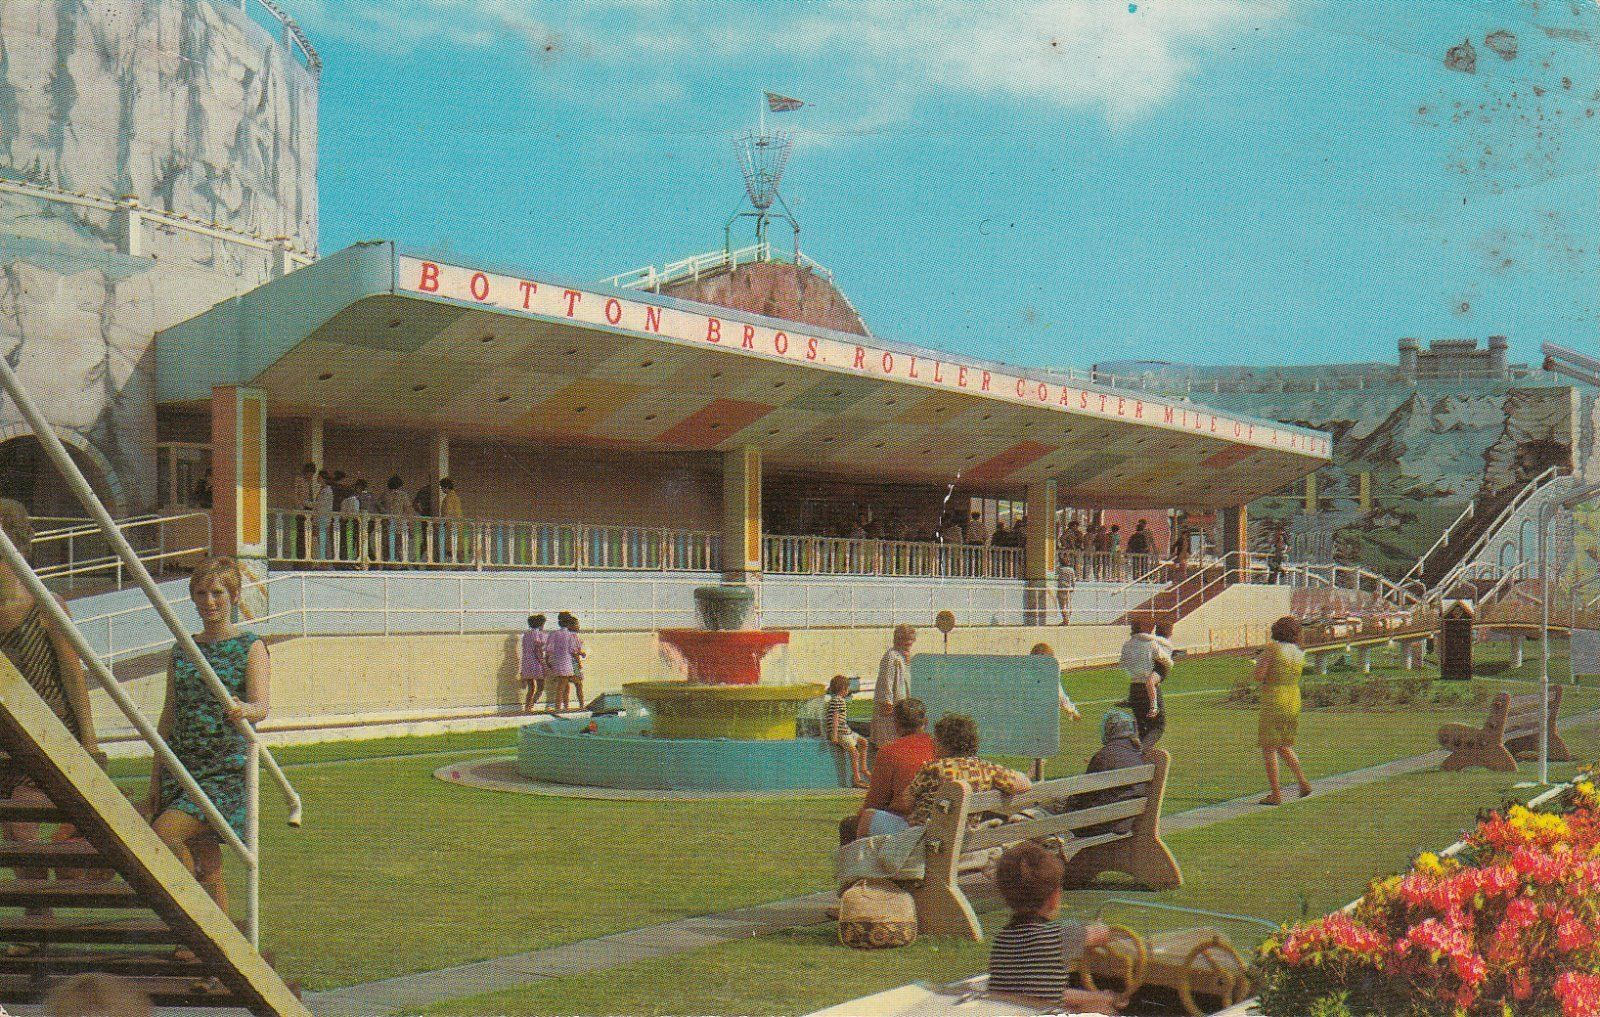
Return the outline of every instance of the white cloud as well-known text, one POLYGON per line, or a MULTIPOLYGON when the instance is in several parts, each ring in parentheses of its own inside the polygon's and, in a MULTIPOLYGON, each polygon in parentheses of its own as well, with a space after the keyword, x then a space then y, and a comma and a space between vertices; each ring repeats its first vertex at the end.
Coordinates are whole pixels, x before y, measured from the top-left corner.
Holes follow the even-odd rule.
POLYGON ((838 0, 818 5, 713 5, 685 0, 623 0, 582 4, 537 0, 409 0, 313 0, 307 26, 398 53, 437 44, 483 49, 510 35, 523 41, 534 59, 549 65, 576 56, 578 68, 649 81, 646 91, 669 97, 695 94, 695 83, 765 66, 803 98, 815 94, 853 97, 851 117, 824 128, 824 109, 812 119, 824 133, 845 135, 887 128, 894 119, 910 116, 928 90, 1064 109, 1098 109, 1112 126, 1144 117, 1174 96, 1208 51, 1279 16, 1278 0, 1139 0, 1133 13, 1124 0, 1056 0, 1052 2, 975 3, 962 0, 838 0), (875 108, 860 108, 863 94, 875 108))

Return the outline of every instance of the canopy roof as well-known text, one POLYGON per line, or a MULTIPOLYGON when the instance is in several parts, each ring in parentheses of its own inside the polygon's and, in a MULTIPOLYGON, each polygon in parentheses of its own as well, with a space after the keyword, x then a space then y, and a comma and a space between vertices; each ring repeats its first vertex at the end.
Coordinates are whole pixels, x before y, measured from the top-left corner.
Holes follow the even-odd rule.
POLYGON ((167 407, 204 406, 214 385, 239 384, 266 390, 274 417, 317 416, 331 422, 619 449, 702 453, 757 446, 769 467, 849 478, 947 484, 1003 494, 1054 477, 1064 504, 1210 508, 1237 505, 1281 488, 1328 462, 1331 439, 1322 433, 1133 392, 1062 380, 1058 376, 639 292, 500 273, 409 255, 380 242, 352 247, 224 303, 158 336, 158 403, 167 407))

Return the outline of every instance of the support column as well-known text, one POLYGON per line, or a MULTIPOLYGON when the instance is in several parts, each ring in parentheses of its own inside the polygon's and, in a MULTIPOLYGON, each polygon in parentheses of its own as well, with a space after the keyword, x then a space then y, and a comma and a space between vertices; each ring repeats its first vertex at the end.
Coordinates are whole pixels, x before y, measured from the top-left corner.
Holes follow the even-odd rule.
POLYGON ((320 416, 307 419, 302 437, 301 461, 297 466, 302 466, 306 463, 314 463, 320 470, 324 465, 324 444, 325 422, 320 416))
POLYGON ((724 453, 723 466, 724 481, 723 488, 722 568, 725 582, 759 583, 763 567, 762 502, 762 464, 760 451, 754 447, 724 453))
POLYGON ((450 476, 450 440, 449 435, 441 431, 433 434, 431 439, 429 457, 430 482, 436 484, 441 480, 450 476))
POLYGON ((1305 513, 1310 515, 1318 513, 1318 494, 1317 475, 1313 473, 1306 476, 1305 487, 1305 513))
POLYGON ((1056 484, 1053 479, 1028 486, 1026 494, 1026 527, 1024 535, 1024 575, 1026 582, 1024 594, 1024 623, 1030 625, 1048 625, 1050 620, 1051 585, 1056 575, 1056 542, 1054 521, 1056 506, 1056 484))
POLYGON ((1524 663, 1524 645, 1525 641, 1520 634, 1513 635, 1512 644, 1512 668, 1521 668, 1524 663))
MULTIPOLYGON (((212 554, 237 558, 248 579, 258 584, 266 578, 268 545, 266 451, 267 402, 264 390, 239 386, 215 386, 212 391, 211 435, 213 479, 212 554)), ((252 613, 263 605, 250 603, 252 613)))
POLYGON ((1372 476, 1371 471, 1363 471, 1358 474, 1358 503, 1359 509, 1363 514, 1370 513, 1373 505, 1371 480, 1372 476))
POLYGON ((1248 551, 1248 506, 1223 509, 1221 514, 1223 531, 1222 536, 1222 551, 1225 556, 1238 552, 1242 554, 1236 563, 1241 568, 1248 566, 1248 557, 1242 552, 1248 551))

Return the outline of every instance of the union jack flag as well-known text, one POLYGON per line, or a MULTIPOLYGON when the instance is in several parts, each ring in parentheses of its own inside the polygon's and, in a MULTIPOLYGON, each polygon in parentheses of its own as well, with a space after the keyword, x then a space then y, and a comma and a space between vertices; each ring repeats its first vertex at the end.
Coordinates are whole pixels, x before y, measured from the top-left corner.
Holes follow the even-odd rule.
POLYGON ((765 93, 770 112, 794 111, 805 105, 804 101, 770 92, 765 93))

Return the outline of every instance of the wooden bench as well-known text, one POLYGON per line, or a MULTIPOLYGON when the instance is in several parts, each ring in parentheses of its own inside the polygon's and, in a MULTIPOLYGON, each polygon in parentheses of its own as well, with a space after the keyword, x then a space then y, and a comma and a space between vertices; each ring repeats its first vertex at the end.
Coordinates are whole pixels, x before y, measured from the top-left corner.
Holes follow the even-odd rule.
POLYGON ((1146 765, 1045 781, 1017 795, 1007 796, 995 791, 974 792, 964 781, 946 782, 935 794, 924 840, 925 878, 913 891, 921 934, 961 936, 979 942, 983 937, 981 925, 957 881, 965 857, 1029 840, 1051 837, 1067 862, 1066 887, 1084 886, 1105 870, 1123 873, 1152 889, 1171 889, 1183 884, 1179 865, 1159 836, 1159 816, 1170 757, 1159 747, 1146 753, 1146 765), (1025 809, 1065 808, 1078 795, 1132 787, 1143 786, 1141 797, 978 829, 969 829, 969 818, 984 814, 1014 815, 1025 809), (1081 831, 1130 818, 1134 820, 1131 831, 1079 835, 1081 831))
POLYGON ((1494 771, 1511 772, 1516 770, 1517 758, 1536 758, 1541 727, 1548 731, 1549 760, 1570 761, 1573 757, 1556 729, 1563 689, 1559 685, 1551 689, 1548 717, 1541 718, 1540 695, 1536 693, 1513 696, 1502 691, 1492 702, 1487 720, 1481 728, 1457 723, 1444 725, 1438 732, 1438 743, 1452 754, 1441 764, 1444 771, 1458 770, 1478 764, 1494 771))

